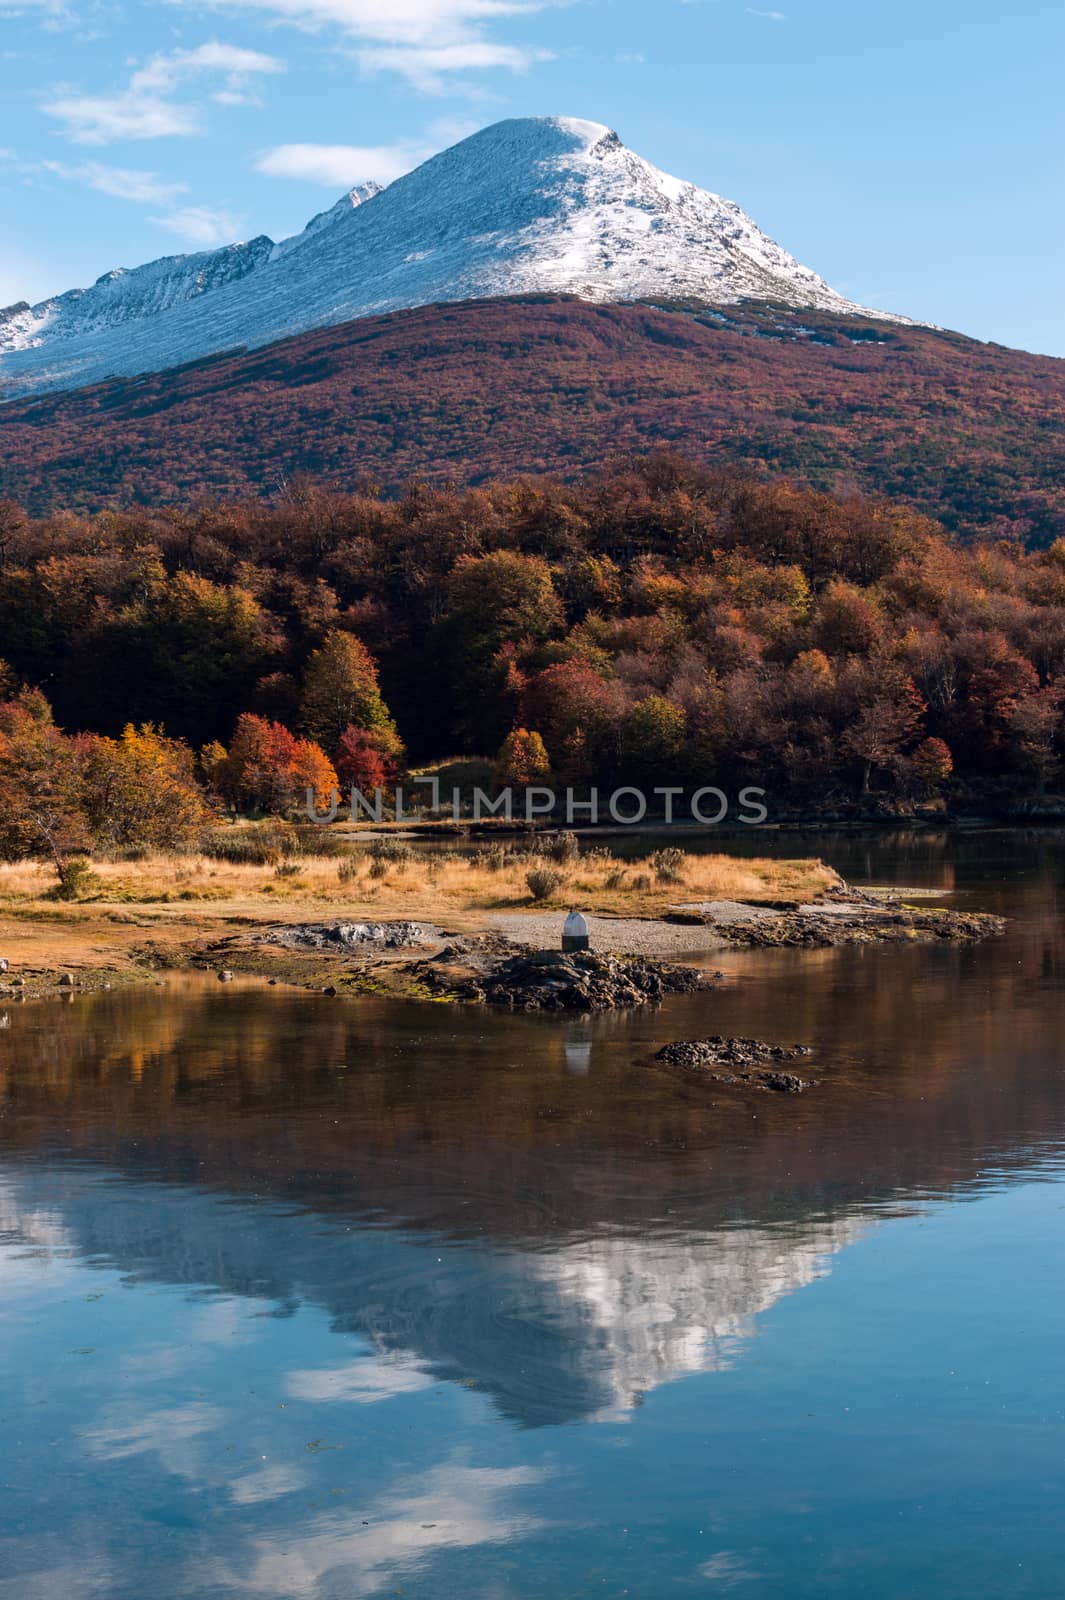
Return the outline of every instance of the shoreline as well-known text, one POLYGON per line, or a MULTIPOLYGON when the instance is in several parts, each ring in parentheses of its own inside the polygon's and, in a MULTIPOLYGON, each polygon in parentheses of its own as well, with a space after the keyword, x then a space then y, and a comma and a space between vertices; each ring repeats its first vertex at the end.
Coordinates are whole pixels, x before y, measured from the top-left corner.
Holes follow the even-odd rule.
MULTIPOLYGON (((0 1004, 158 982, 166 973, 192 970, 247 975, 322 992, 389 995, 398 998, 439 1001, 449 996, 425 980, 432 961, 457 948, 481 972, 521 954, 558 951, 564 914, 561 908, 453 913, 434 920, 344 908, 334 903, 308 902, 280 917, 280 905, 238 911, 231 907, 86 905, 15 915, 0 911, 0 954, 10 965, 0 976, 0 1004), (377 929, 376 936, 343 942, 336 930, 377 929), (417 929, 414 938, 396 937, 399 929, 417 929)), ((594 955, 654 964, 662 970, 736 949, 824 949, 856 944, 971 943, 1003 934, 1004 920, 986 913, 954 911, 842 888, 812 901, 774 902, 726 901, 677 903, 663 917, 587 916, 594 955)))

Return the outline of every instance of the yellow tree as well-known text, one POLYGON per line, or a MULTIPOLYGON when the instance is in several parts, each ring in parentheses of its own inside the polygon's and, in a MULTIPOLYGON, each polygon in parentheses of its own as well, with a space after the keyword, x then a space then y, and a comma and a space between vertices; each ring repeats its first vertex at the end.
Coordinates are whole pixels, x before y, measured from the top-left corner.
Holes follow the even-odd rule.
POLYGON ((39 856, 52 861, 62 890, 67 884, 72 861, 92 843, 91 828, 83 807, 82 760, 77 741, 67 738, 55 724, 47 698, 37 690, 28 690, 0 706, 0 853, 10 858, 39 856))
POLYGON ((375 659, 352 633, 334 629, 309 659, 304 675, 301 708, 303 725, 309 735, 328 750, 335 750, 346 728, 351 725, 374 733, 397 754, 401 747, 395 725, 381 696, 375 659))
POLYGON ((549 776, 550 763, 542 737, 538 732, 522 728, 512 730, 505 740, 499 752, 496 763, 496 778, 501 787, 525 788, 542 782, 549 776))
POLYGON ((178 848, 194 840, 210 814, 195 776, 193 751, 183 741, 171 739, 150 723, 137 728, 128 724, 118 740, 89 735, 80 740, 83 756, 83 804, 97 842, 112 848, 178 848))

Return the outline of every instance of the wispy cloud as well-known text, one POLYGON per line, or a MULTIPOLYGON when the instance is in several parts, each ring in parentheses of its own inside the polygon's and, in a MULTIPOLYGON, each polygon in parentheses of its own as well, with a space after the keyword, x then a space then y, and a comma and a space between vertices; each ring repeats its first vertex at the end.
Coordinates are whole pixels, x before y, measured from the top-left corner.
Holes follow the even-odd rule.
POLYGON ((551 53, 518 45, 501 45, 487 37, 487 26, 504 17, 524 15, 541 9, 547 0, 223 0, 229 10, 237 5, 262 12, 305 29, 336 27, 359 41, 358 58, 365 70, 398 72, 420 89, 436 92, 447 75, 498 68, 522 73, 539 60, 551 59, 551 53))
POLYGON ((376 46, 358 51, 359 64, 368 72, 392 71, 402 75, 423 92, 436 93, 443 88, 447 75, 466 71, 505 68, 517 73, 525 72, 535 63, 555 59, 551 51, 496 44, 483 39, 444 45, 413 48, 404 46, 376 46))
POLYGON ((97 97, 78 95, 62 95, 44 106, 45 113, 63 123, 74 142, 88 144, 104 144, 123 139, 150 139, 171 136, 186 136, 199 132, 200 120, 194 108, 178 105, 152 95, 128 91, 111 97, 97 97))
POLYGON ((332 189, 347 188, 372 180, 386 185, 426 161, 441 150, 476 131, 478 124, 459 119, 439 119, 432 121, 423 139, 378 146, 330 145, 307 143, 281 145, 264 152, 255 165, 265 175, 319 183, 332 189))
POLYGON ((121 139, 145 139, 196 134, 202 127, 199 108, 174 98, 184 84, 203 74, 222 74, 224 87, 218 92, 228 104, 247 99, 249 84, 258 76, 284 71, 284 63, 273 56, 213 41, 190 50, 182 49, 155 55, 132 75, 126 88, 110 96, 90 96, 62 92, 44 105, 46 114, 63 123, 70 138, 81 144, 105 144, 121 139))
POLYGON ((375 1355, 360 1358, 342 1367, 296 1371, 289 1373, 286 1380, 286 1390, 293 1398, 312 1403, 341 1402, 371 1404, 432 1387, 435 1380, 414 1355, 400 1350, 388 1358, 375 1355))
POLYGON ((77 21, 75 13, 66 0, 0 0, 0 18, 17 17, 28 14, 37 17, 45 29, 57 31, 77 21))
POLYGON ((781 22, 787 19, 786 14, 776 10, 762 10, 749 7, 745 7, 746 14, 775 22, 781 22))
POLYGON ((366 147, 341 145, 287 144, 268 150, 256 163, 257 171, 267 175, 315 182, 334 188, 348 188, 372 179, 385 185, 410 170, 434 152, 411 145, 401 143, 392 146, 366 147))
POLYGON ((65 179, 121 199, 148 204, 167 204, 186 191, 187 185, 180 183, 169 183, 161 179, 157 173, 115 167, 96 162, 73 165, 53 160, 45 160, 39 164, 43 170, 65 179))
POLYGON ((14 163, 17 171, 30 183, 45 175, 56 177, 122 200, 142 205, 166 208, 149 220, 187 243, 203 248, 231 242, 240 235, 240 220, 228 212, 199 205, 178 203, 188 192, 188 185, 178 181, 168 181, 155 172, 114 166, 96 161, 76 163, 47 159, 14 163))
POLYGON ((232 242, 240 235, 240 220, 225 212, 198 206, 187 206, 176 209, 168 214, 152 217, 153 223, 171 232, 186 241, 204 248, 212 247, 232 242))

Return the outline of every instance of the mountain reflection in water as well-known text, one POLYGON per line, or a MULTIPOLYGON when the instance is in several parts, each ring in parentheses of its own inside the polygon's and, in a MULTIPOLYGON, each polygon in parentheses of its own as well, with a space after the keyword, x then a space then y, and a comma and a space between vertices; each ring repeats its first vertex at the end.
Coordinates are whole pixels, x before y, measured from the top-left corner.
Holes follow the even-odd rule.
MULTIPOLYGON (((636 1015, 560 1021, 190 981, 10 1010, 0 1041, 0 1370, 8 1454, 0 1515, 0 1595, 330 1595, 387 1592, 527 1596, 607 1591, 653 1596, 690 1583, 769 1594, 846 1593, 847 1566, 784 1566, 757 1518, 758 1498, 695 1456, 671 1505, 724 1497, 734 1531, 749 1513, 766 1549, 706 1546, 706 1509, 672 1526, 651 1479, 696 1425, 706 1443, 743 1396, 753 1437, 771 1433, 795 1345, 762 1344, 789 1302, 813 1329, 820 1303, 809 1295, 845 1258, 875 1264, 914 1226, 906 1260, 919 1261, 926 1215, 968 1251, 961 1200, 1032 1205, 1058 1171, 1065 1127, 1063 845, 1055 834, 899 843, 834 842, 823 852, 846 873, 956 888, 955 900, 1013 916, 1008 938, 986 946, 730 955, 725 988, 636 1015), (647 1065, 664 1041, 710 1033, 753 1034, 813 1044, 820 1088, 799 1100, 708 1091, 647 1065), (633 1520, 639 1503, 649 1522, 641 1555, 605 1552, 594 1529, 633 1520), (573 1484, 591 1479, 597 1437, 613 1451, 576 1522, 573 1484)), ((805 1417, 854 1350, 875 1348, 878 1326, 915 1304, 901 1277, 889 1302, 869 1298, 860 1264, 853 1282, 793 1398, 805 1417)), ((992 1318, 995 1283, 1022 1269, 989 1247, 970 1311, 992 1318)), ((862 1379, 867 1429, 886 1383, 873 1361, 862 1379)), ((829 1435, 803 1445, 827 1471, 840 1444, 829 1435)), ((956 1592, 886 1583, 863 1594, 956 1592)), ((785 1494, 775 1513, 783 1529, 798 1509, 785 1494)), ((754 1446, 741 1431, 729 1455, 754 1446)), ((1042 1294, 1042 1267, 1024 1292, 1042 1294)))

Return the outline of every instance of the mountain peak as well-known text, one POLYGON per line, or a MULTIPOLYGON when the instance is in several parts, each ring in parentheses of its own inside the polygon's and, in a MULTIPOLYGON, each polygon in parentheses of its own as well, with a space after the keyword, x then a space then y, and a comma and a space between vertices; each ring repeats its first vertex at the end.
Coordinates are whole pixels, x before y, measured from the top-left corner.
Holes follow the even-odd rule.
POLYGON ((94 286, 0 316, 0 393, 65 387, 172 366, 230 348, 258 346, 313 328, 426 304, 549 292, 608 302, 643 301, 728 305, 751 299, 842 312, 862 311, 773 241, 733 202, 661 171, 634 153, 606 124, 567 116, 507 119, 482 129, 382 189, 374 183, 355 187, 280 245, 262 236, 248 243, 104 274, 94 286))
POLYGON ((546 144, 560 144, 564 147, 590 150, 605 141, 621 143, 616 132, 603 123, 568 116, 548 116, 504 119, 469 136, 462 144, 478 141, 494 142, 503 139, 535 146, 546 144))
POLYGON ((344 220, 351 212, 383 192, 385 186, 371 179, 348 190, 335 204, 311 218, 300 233, 283 240, 273 247, 272 259, 276 259, 304 243, 312 236, 344 220))

